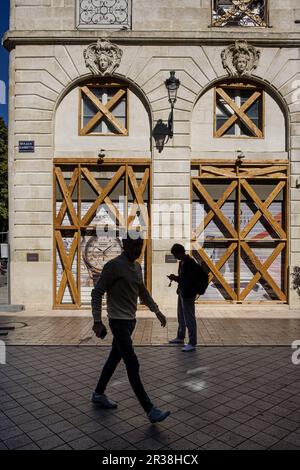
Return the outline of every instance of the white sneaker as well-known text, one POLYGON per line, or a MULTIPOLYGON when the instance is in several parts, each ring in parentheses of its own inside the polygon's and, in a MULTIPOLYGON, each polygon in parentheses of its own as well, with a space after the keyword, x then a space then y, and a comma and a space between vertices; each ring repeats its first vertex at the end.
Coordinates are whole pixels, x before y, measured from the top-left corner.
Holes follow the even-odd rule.
POLYGON ((192 351, 196 349, 196 346, 190 345, 192 344, 189 344, 185 345, 182 349, 183 352, 188 352, 192 351))

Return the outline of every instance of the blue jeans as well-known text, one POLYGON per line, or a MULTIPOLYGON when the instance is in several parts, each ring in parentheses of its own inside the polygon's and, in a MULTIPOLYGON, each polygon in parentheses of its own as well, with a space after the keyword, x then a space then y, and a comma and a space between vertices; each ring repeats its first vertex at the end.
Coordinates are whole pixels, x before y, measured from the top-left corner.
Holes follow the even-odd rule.
POLYGON ((197 342, 197 325, 195 315, 195 297, 189 298, 184 298, 179 292, 178 299, 177 317, 178 319, 178 327, 177 338, 184 340, 186 333, 186 329, 187 327, 189 338, 189 342, 192 346, 196 346, 197 342))

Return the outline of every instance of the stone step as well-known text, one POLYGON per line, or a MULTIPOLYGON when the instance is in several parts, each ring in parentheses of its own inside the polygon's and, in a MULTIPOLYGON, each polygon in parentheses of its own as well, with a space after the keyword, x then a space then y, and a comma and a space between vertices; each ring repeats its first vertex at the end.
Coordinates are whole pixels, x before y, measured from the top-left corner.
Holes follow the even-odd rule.
POLYGON ((19 312, 25 310, 25 309, 24 305, 15 305, 7 304, 3 304, 1 305, 0 306, 0 312, 19 312))

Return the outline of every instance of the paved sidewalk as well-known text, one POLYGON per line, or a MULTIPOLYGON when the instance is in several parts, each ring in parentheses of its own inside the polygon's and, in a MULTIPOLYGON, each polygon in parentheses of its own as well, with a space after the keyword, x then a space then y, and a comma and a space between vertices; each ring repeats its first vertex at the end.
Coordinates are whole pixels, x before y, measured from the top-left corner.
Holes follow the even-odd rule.
MULTIPOLYGON (((212 346, 223 345, 285 345, 290 346, 293 341, 300 339, 300 318, 206 318, 197 318, 199 344, 212 346)), ((92 319, 87 317, 56 316, 28 317, 23 314, 12 316, 0 316, 0 327, 10 327, 15 326, 15 330, 8 332, 7 336, 0 336, 7 344, 22 345, 108 345, 111 341, 110 330, 106 339, 101 341, 95 337, 92 331, 92 319)), ((135 345, 167 345, 168 341, 176 336, 177 328, 177 320, 169 317, 167 327, 163 329, 153 314, 151 318, 138 318, 137 325, 133 337, 135 345)))
POLYGON ((238 449, 300 449, 300 365, 296 366, 291 363, 291 348, 283 347, 202 347, 189 354, 182 353, 178 347, 138 347, 142 376, 148 392, 157 405, 172 412, 171 416, 164 422, 158 425, 150 425, 141 410, 128 383, 124 366, 119 366, 108 390, 109 395, 119 403, 119 410, 105 411, 90 403, 89 399, 98 377, 99 370, 110 350, 106 347, 52 347, 8 346, 6 366, 0 366, 0 449, 144 449, 148 450, 238 449))

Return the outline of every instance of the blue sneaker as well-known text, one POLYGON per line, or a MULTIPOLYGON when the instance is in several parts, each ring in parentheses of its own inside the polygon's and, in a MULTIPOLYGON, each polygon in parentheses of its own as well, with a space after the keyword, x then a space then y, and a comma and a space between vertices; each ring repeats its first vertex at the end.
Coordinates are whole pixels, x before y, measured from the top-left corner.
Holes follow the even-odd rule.
POLYGON ((169 344, 184 344, 184 339, 181 339, 176 337, 176 338, 173 339, 169 341, 169 344))
POLYGON ((187 352, 194 351, 196 348, 196 346, 190 344, 186 344, 182 349, 183 352, 187 352))
POLYGON ((151 423, 161 422, 162 421, 170 415, 170 411, 165 411, 165 412, 153 406, 149 413, 147 415, 151 423))

